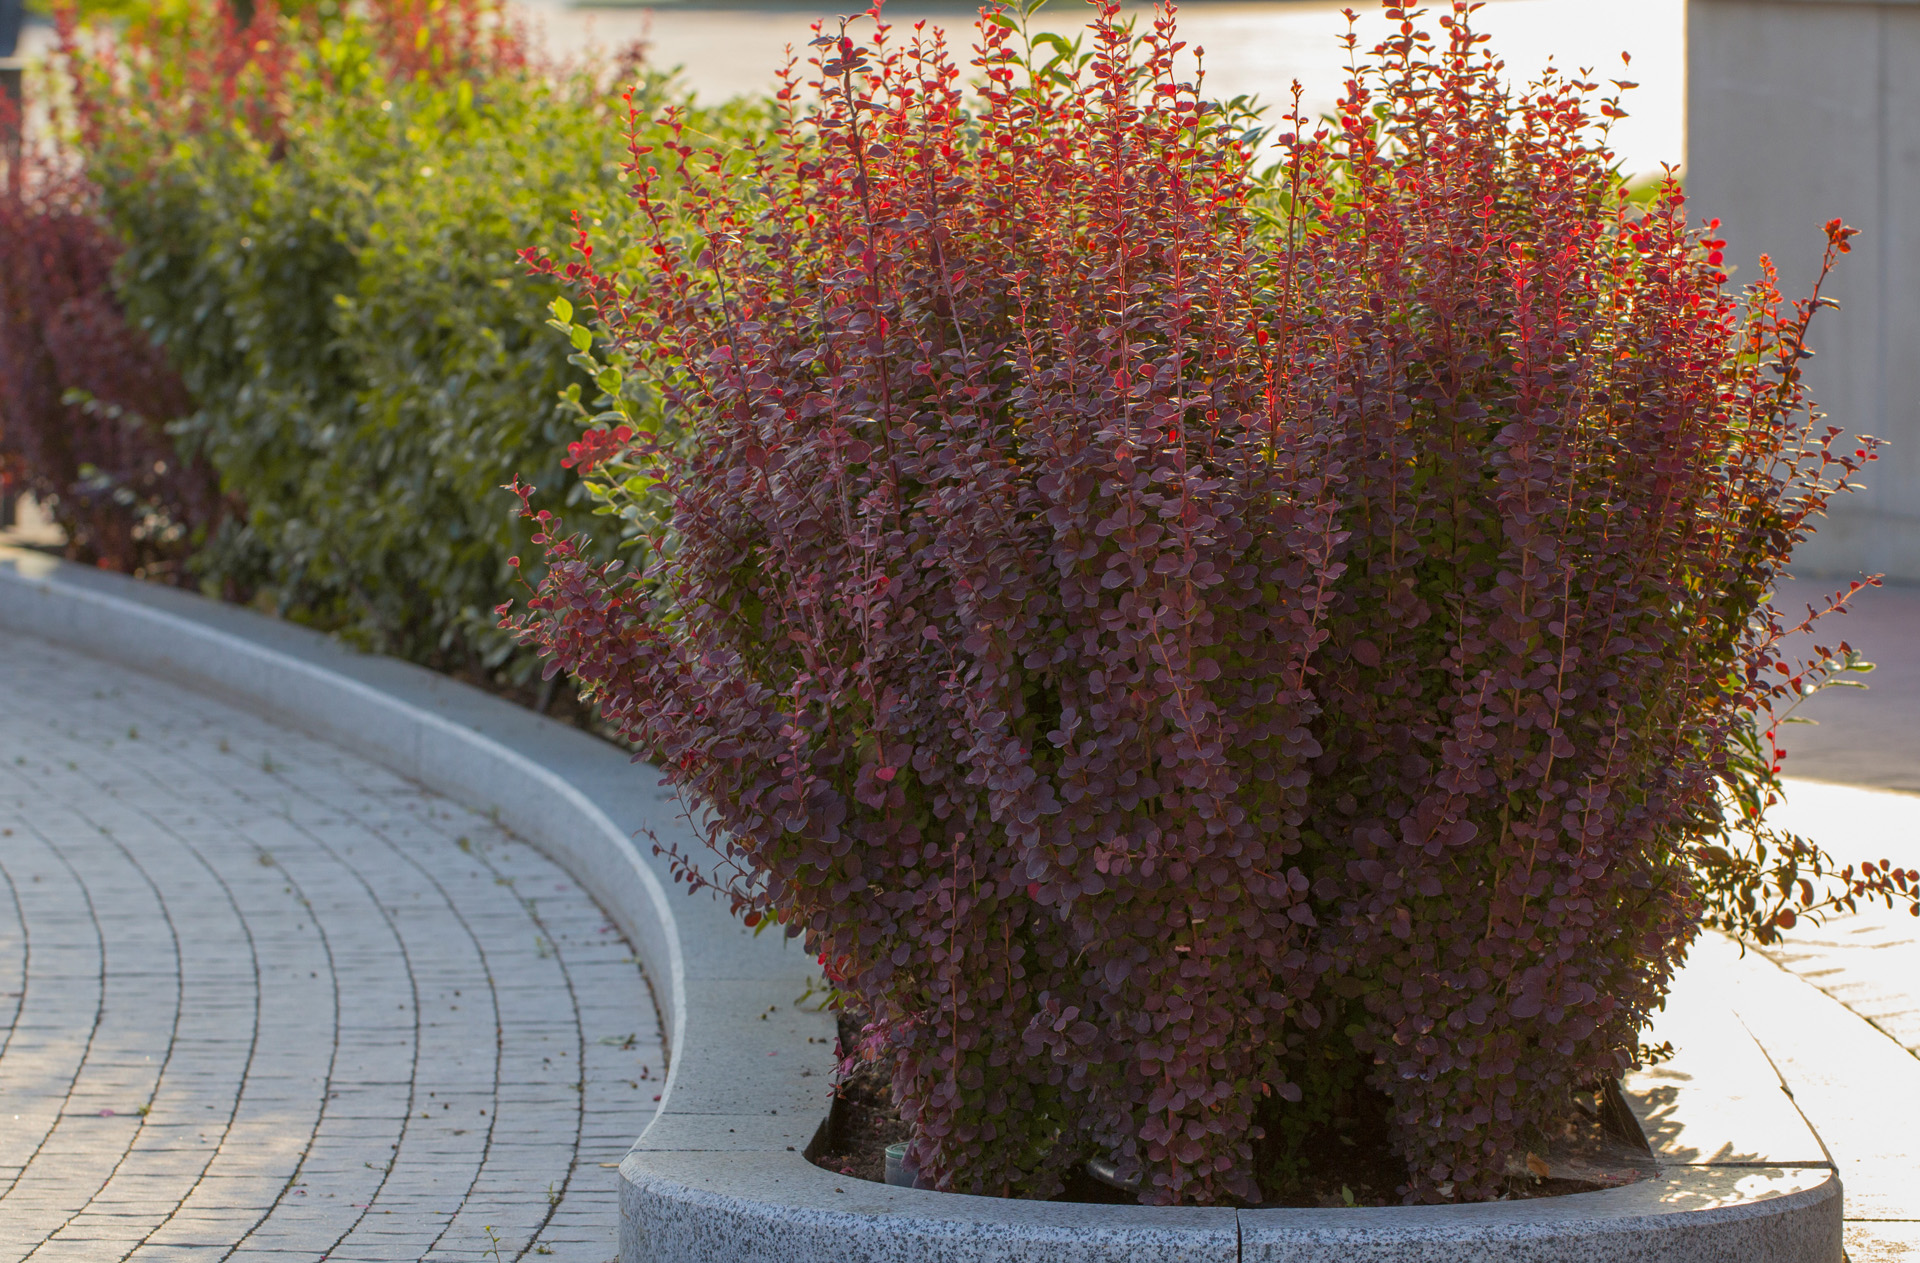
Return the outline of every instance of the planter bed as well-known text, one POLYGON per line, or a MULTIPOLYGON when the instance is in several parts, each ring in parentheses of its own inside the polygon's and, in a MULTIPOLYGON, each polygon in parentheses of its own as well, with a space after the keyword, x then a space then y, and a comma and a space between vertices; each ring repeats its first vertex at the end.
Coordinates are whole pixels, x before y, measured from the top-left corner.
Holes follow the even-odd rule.
POLYGON ((693 844, 674 799, 612 746, 415 667, 350 651, 312 632, 182 593, 53 561, 39 554, 0 549, 0 629, 37 636, 210 691, 374 758, 439 791, 486 810, 554 859, 592 891, 641 956, 668 1025, 671 1062, 658 1113, 621 1165, 622 1263, 808 1263, 812 1260, 1037 1263, 1270 1261, 1346 1263, 1459 1260, 1720 1261, 1727 1263, 1840 1263, 1842 1191, 1829 1159, 1756 1063, 1760 1053, 1727 1023, 1692 1016, 1680 1053, 1711 1075, 1697 1076, 1680 1059, 1629 1082, 1630 1097, 1654 1143, 1658 1174, 1624 1187, 1561 1197, 1454 1207, 1250 1211, 1026 1202, 897 1188, 836 1174, 806 1160, 821 1132, 833 1073, 834 1019, 806 998, 818 974, 798 945, 743 929, 717 901, 678 894, 648 835, 693 844))
MULTIPOLYGON (((1650 1177, 1658 1170, 1636 1116, 1617 1088, 1585 1098, 1557 1135, 1538 1145, 1539 1154, 1515 1155, 1503 1200, 1549 1197, 1609 1189, 1650 1177)), ((1297 1158, 1312 1174, 1267 1189, 1261 1208, 1347 1208, 1396 1206, 1407 1174, 1404 1160, 1392 1149, 1385 1101, 1374 1115, 1348 1117, 1342 1126, 1325 1128, 1305 1140, 1297 1158)), ((903 1152, 911 1133, 891 1099, 889 1071, 883 1065, 869 1061, 837 1084, 824 1131, 806 1153, 812 1163, 838 1175, 921 1188, 903 1152)), ((1136 1206, 1135 1191, 1102 1176, 1090 1165, 1066 1175, 1066 1187, 1050 1201, 1136 1206)), ((853 1047, 860 1038, 861 1022, 842 1011, 838 1024, 840 1047, 853 1047)))

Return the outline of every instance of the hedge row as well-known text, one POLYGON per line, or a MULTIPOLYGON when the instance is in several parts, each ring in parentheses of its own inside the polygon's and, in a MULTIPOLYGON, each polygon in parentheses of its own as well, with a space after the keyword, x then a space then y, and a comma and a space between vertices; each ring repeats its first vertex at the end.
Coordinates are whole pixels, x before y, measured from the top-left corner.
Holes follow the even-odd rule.
MULTIPOLYGON (((621 86, 633 80, 632 104, 649 116, 675 89, 632 55, 599 65, 546 65, 489 0, 377 0, 349 11, 285 16, 264 8, 243 28, 212 0, 191 0, 144 24, 66 30, 63 46, 84 180, 66 180, 62 213, 91 238, 88 302, 132 326, 108 359, 148 340, 175 377, 162 389, 117 396, 82 373, 50 371, 38 402, 8 405, 4 440, 89 561, 172 574, 379 650, 495 682, 524 682, 530 667, 493 621, 527 537, 502 486, 518 474, 584 514, 576 477, 562 462, 596 387, 576 350, 544 325, 557 285, 516 261, 521 248, 558 249, 572 238, 575 211, 593 226, 619 198, 621 86), (87 410, 112 412, 114 436, 141 435, 138 471, 89 448, 65 471, 26 457, 38 434, 71 435, 87 410), (107 549, 82 519, 103 488, 129 532, 169 540, 169 549, 107 549), (171 494, 180 478, 208 468, 218 480, 216 496, 171 494)), ((0 349, 60 327, 59 300, 24 299, 0 349)), ((746 137, 760 124, 752 104, 698 112, 700 127, 720 142, 746 137)), ((46 219, 48 172, 24 173, 10 205, 26 220, 46 219)), ((25 241, 0 248, 34 262, 25 241)))

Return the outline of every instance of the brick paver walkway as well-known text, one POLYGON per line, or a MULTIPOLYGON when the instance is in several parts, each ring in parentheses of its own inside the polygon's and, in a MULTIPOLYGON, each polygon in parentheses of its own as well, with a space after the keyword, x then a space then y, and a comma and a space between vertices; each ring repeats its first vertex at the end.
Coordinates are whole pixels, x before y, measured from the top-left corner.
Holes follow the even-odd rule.
POLYGON ((524 1256, 601 1263, 617 1249, 616 1163, 650 1116, 665 1062, 653 1001, 628 947, 587 895, 552 864, 487 820, 357 757, 190 692, 41 643, 14 638, 0 646, 0 1260, 508 1260, 524 1256))

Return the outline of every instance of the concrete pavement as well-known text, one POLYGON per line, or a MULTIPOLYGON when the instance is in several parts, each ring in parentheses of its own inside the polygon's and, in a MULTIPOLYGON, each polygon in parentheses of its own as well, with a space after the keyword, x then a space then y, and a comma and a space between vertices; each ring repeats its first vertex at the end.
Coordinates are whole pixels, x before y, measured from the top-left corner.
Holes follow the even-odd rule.
MULTIPOLYGON (((1803 923, 1778 946, 1755 954, 1774 968, 1753 970, 1742 1016, 1776 1065, 1789 1091, 1839 1163, 1847 1192, 1848 1248, 1855 1263, 1915 1263, 1920 1260, 1920 920, 1876 905, 1819 925, 1803 923)), ((1816 782, 1790 782, 1778 823, 1815 839, 1844 860, 1872 859, 1920 869, 1920 797, 1816 782)), ((1826 753, 1835 759, 1842 753, 1835 740, 1826 753)))
MULTIPOLYGON (((1863 679, 1867 689, 1832 687, 1804 701, 1795 714, 1815 722, 1783 726, 1783 747, 1789 752, 1783 774, 1793 778, 1920 793, 1920 587, 1891 584, 1862 592, 1849 605, 1847 613, 1821 619, 1817 643, 1833 645, 1844 639, 1876 665, 1863 679)), ((1779 606, 1799 617, 1808 605, 1824 606, 1826 599, 1846 586, 1842 579, 1797 579, 1781 584, 1779 606)))
POLYGON ((652 997, 628 947, 576 882, 487 819, 353 756, 190 691, 18 636, 0 649, 0 1260, 365 1260, 540 1258, 602 1263, 615 1253, 618 1213, 614 1165, 651 1116, 666 1062, 652 997))
MULTIPOLYGON (((1855 1263, 1920 1263, 1920 920, 1876 906, 1818 925, 1802 924, 1779 946, 1761 954, 1775 969, 1750 971, 1742 1016, 1774 1061, 1794 1100, 1834 1154, 1847 1188, 1848 1248, 1855 1263)), ((1820 643, 1848 641, 1876 666, 1865 689, 1830 689, 1806 701, 1799 713, 1818 722, 1784 728, 1788 798, 1775 814, 1776 823, 1817 840, 1842 860, 1872 859, 1920 869, 1920 676, 1920 587, 1891 585, 1861 593, 1845 615, 1822 620, 1820 643)), ((1797 610, 1845 585, 1834 579, 1804 579, 1782 585, 1781 603, 1797 610)))

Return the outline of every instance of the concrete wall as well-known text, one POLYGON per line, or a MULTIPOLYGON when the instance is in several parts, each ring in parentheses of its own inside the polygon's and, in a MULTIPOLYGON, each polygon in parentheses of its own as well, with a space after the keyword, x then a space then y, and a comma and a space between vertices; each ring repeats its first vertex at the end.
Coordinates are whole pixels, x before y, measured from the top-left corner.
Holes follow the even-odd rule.
POLYGON ((1804 295, 1817 272, 1826 221, 1838 215, 1863 232, 1828 290, 1843 310, 1819 314, 1810 341, 1818 353, 1809 370, 1810 388, 1833 424, 1885 440, 1880 459, 1864 472, 1865 491, 1841 499, 1818 535, 1801 550, 1795 570, 1802 575, 1848 576, 1864 571, 1920 581, 1920 0, 1688 0, 1688 194, 1696 216, 1721 218, 1736 285, 1755 277, 1762 250, 1780 265, 1787 296, 1804 295))

